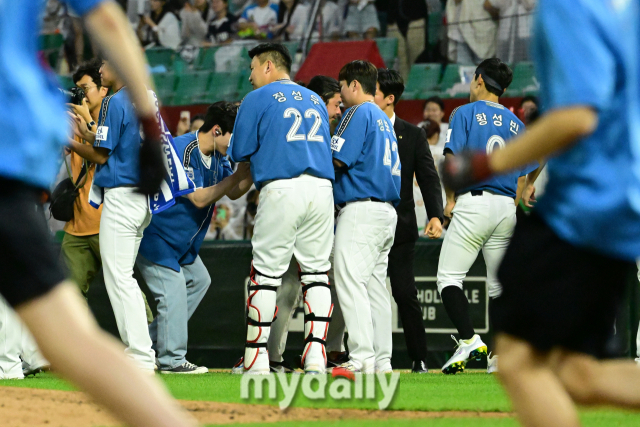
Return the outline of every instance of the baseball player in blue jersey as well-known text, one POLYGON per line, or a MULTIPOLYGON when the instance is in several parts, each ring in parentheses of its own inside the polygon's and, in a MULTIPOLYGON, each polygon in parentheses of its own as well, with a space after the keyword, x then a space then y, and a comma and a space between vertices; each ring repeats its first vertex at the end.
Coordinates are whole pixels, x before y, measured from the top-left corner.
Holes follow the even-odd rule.
MULTIPOLYGON (((505 175, 496 177, 456 192, 448 191, 445 212, 452 220, 443 242, 438 265, 437 284, 444 305, 459 334, 456 352, 443 366, 442 371, 448 375, 463 371, 469 359, 479 359, 487 356, 487 346, 474 331, 469 313, 468 301, 463 291, 463 281, 481 249, 486 263, 488 294, 492 300, 500 296, 501 288, 496 276, 498 266, 511 238, 516 221, 516 204, 518 179, 537 168, 537 163, 505 175)), ((508 66, 495 57, 482 62, 477 68, 470 86, 470 103, 458 108, 452 113, 444 151, 446 156, 455 156, 463 150, 470 150, 489 153, 502 148, 524 130, 524 125, 512 112, 497 102, 511 82, 512 73, 508 66)), ((496 368, 491 366, 490 371, 496 368)))
POLYGON ((336 229, 334 256, 334 270, 337 292, 348 333, 349 361, 333 369, 342 369, 352 372, 391 372, 392 334, 392 317, 390 295, 386 288, 388 256, 394 240, 397 217, 394 207, 400 200, 401 168, 395 133, 389 118, 374 102, 377 79, 377 68, 367 61, 353 61, 342 68, 339 75, 342 100, 347 109, 332 140, 333 160, 336 167, 336 181, 334 187, 334 197, 339 210, 336 229))
POLYGON ((197 186, 196 191, 178 199, 175 205, 155 215, 144 233, 136 263, 157 303, 157 315, 150 327, 150 333, 157 355, 158 366, 160 374, 196 374, 209 372, 207 368, 194 365, 186 360, 188 333, 187 323, 207 291, 211 282, 209 273, 198 255, 200 247, 209 228, 216 201, 225 195, 235 200, 251 187, 248 164, 240 164, 237 172, 232 175, 232 170, 226 154, 237 111, 233 104, 220 101, 209 107, 203 124, 199 131, 182 135, 174 140, 178 156, 197 186), (242 182, 245 177, 248 184, 243 186, 242 182))
POLYGON ((110 87, 115 93, 103 99, 96 133, 88 132, 86 126, 76 126, 79 134, 94 145, 81 144, 75 141, 71 148, 84 158, 96 164, 93 185, 103 188, 103 208, 100 226, 100 248, 105 284, 114 313, 121 339, 127 347, 127 353, 137 362, 141 369, 151 372, 155 369, 155 356, 149 334, 146 312, 141 291, 133 275, 133 268, 144 230, 149 224, 152 217, 147 196, 138 192, 136 186, 139 178, 140 128, 135 111, 123 81, 116 74, 106 61, 100 69, 102 84, 110 87))
POLYGON ((317 94, 292 82, 289 78, 291 57, 285 46, 268 43, 257 46, 248 53, 252 59, 250 80, 255 90, 246 96, 239 109, 229 149, 231 159, 236 162, 250 162, 252 178, 257 188, 261 190, 252 241, 253 249, 253 260, 247 307, 247 339, 244 358, 245 373, 269 374, 269 356, 266 348, 272 322, 276 314, 276 292, 294 254, 300 268, 305 310, 305 346, 302 359, 306 373, 324 373, 326 361, 325 340, 332 309, 327 271, 330 267, 329 257, 333 239, 333 188, 334 173, 331 161, 329 122, 326 105, 317 94))
POLYGON ((499 374, 522 424, 528 427, 549 426, 577 427, 581 424, 574 404, 614 405, 629 408, 640 408, 640 371, 632 360, 597 361, 607 355, 607 343, 612 335, 615 313, 623 301, 629 276, 640 253, 640 163, 637 156, 640 146, 640 1, 595 1, 541 0, 538 4, 534 24, 532 51, 540 84, 542 116, 506 148, 491 153, 462 153, 444 163, 444 183, 455 188, 463 188, 492 174, 519 170, 534 159, 548 158, 549 182, 533 214, 519 221, 498 273, 504 292, 495 302, 496 347, 500 354, 499 374))
MULTIPOLYGON (((0 1, 0 273, 0 292, 32 332, 42 352, 57 372, 90 394, 126 424, 139 427, 192 426, 196 423, 177 406, 158 382, 140 372, 122 353, 122 349, 102 332, 90 315, 76 285, 67 280, 58 261, 58 251, 53 247, 44 216, 35 207, 40 204, 42 190, 49 188, 58 169, 61 148, 67 143, 69 128, 62 97, 56 87, 54 74, 44 69, 38 59, 37 42, 41 12, 45 5, 44 1, 0 1), (26 118, 36 124, 25 131, 24 124, 26 118)), ((106 56, 133 88, 131 94, 141 121, 157 127, 153 105, 149 103, 145 86, 149 84, 140 47, 118 5, 113 2, 96 0, 68 0, 69 5, 82 17, 88 31, 106 56)), ((147 132, 145 144, 157 148, 160 160, 159 143, 147 132)), ((164 173, 164 167, 160 161, 158 169, 164 173)), ((154 187, 147 181, 143 187, 154 187)))

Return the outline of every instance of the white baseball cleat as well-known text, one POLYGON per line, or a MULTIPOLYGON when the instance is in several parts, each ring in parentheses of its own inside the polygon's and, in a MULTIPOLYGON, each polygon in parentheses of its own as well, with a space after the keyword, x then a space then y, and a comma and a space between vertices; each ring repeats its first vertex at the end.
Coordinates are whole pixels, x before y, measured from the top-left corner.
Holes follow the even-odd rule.
POLYGON ((305 374, 325 374, 326 372, 326 368, 324 364, 306 364, 304 370, 305 374))
POLYGON ((444 374, 453 374, 464 371, 467 361, 473 359, 480 361, 487 356, 487 346, 481 339, 476 333, 470 340, 456 340, 452 334, 451 338, 456 342, 457 346, 456 352, 454 354, 441 369, 444 374))
POLYGON ((490 374, 497 372, 498 372, 498 357, 497 355, 492 357, 490 352, 487 358, 487 373, 490 374))
POLYGON ((639 357, 635 359, 635 361, 640 368, 640 357, 639 357))
POLYGON ((268 354, 267 350, 260 348, 256 356, 252 365, 247 370, 247 366, 243 366, 244 374, 261 375, 267 375, 271 373, 268 354))
POLYGON ((232 368, 231 371, 232 374, 243 374, 244 372, 244 359, 245 358, 241 357, 232 368))

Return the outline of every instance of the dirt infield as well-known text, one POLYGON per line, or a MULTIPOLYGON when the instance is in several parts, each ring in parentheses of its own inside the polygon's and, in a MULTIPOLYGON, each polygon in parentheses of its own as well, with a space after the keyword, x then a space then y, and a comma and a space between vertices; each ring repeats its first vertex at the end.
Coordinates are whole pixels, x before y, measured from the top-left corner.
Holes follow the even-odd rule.
MULTIPOLYGON (((0 419, 3 427, 73 427, 116 426, 121 425, 81 392, 71 392, 10 387, 0 387, 0 419)), ((247 405, 231 403, 188 401, 180 401, 201 423, 211 424, 293 421, 318 420, 363 419, 415 418, 467 417, 510 417, 511 413, 461 412, 378 411, 347 409, 324 409, 290 408, 284 412, 275 407, 260 405, 247 405)))

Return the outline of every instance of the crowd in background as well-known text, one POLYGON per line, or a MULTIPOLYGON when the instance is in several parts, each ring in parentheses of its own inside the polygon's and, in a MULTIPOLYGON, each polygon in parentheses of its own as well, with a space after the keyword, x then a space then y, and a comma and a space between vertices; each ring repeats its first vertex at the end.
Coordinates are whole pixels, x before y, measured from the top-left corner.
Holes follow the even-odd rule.
MULTIPOLYGON (((163 47, 186 52, 203 47, 227 45, 259 40, 288 41, 301 41, 311 26, 311 40, 368 39, 383 36, 403 38, 410 62, 451 62, 463 64, 477 64, 481 58, 496 56, 510 64, 529 59, 528 49, 532 13, 536 0, 406 0, 398 3, 388 0, 322 0, 316 21, 311 23, 314 0, 117 0, 126 10, 132 26, 145 48, 163 47)), ((65 38, 65 54, 71 71, 84 56, 85 43, 79 19, 57 0, 48 0, 43 29, 45 33, 61 32, 65 38)))

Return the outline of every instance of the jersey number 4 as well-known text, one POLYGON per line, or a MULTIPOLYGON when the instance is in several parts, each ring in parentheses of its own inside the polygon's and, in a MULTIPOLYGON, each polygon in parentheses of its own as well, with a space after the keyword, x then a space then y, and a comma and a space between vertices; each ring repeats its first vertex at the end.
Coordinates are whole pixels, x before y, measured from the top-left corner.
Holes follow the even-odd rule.
POLYGON ((313 118, 314 122, 308 134, 306 135, 297 133, 302 123, 302 115, 296 108, 288 108, 284 111, 283 118, 294 118, 294 122, 287 134, 287 142, 298 141, 309 141, 324 142, 323 136, 317 134, 322 122, 320 114, 314 109, 310 108, 303 114, 306 119, 313 118))
MULTIPOLYGON (((392 152, 397 153, 398 149, 397 142, 395 141, 391 142, 387 137, 386 139, 385 150, 385 154, 383 160, 383 164, 386 166, 392 166, 392 152)), ((399 176, 401 175, 400 170, 400 158, 398 154, 396 154, 396 159, 395 163, 391 169, 392 175, 399 176)))

